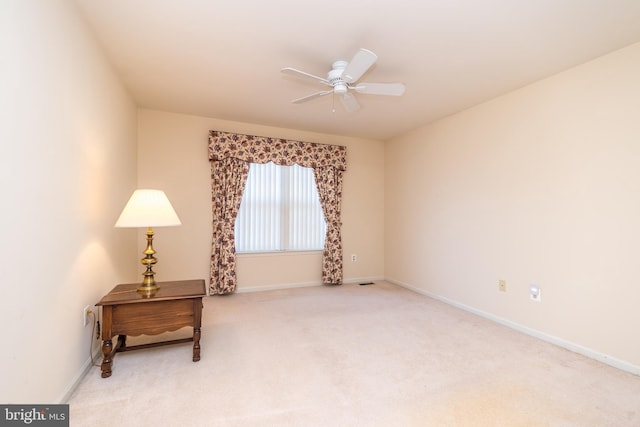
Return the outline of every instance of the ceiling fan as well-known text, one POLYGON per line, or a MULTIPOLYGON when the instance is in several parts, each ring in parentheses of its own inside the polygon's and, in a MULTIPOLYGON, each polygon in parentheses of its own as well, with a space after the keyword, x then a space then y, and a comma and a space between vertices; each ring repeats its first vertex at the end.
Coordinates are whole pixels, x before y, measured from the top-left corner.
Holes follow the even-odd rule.
POLYGON ((300 103, 329 94, 339 95, 345 109, 349 112, 355 112, 361 107, 353 92, 365 94, 399 96, 403 95, 405 91, 405 85, 401 83, 375 83, 357 82, 370 68, 377 61, 377 55, 369 50, 361 48, 356 53, 350 62, 340 60, 333 62, 332 68, 327 74, 326 78, 321 77, 288 67, 280 71, 286 75, 308 79, 318 82, 330 87, 330 89, 321 91, 293 100, 292 103, 300 103))

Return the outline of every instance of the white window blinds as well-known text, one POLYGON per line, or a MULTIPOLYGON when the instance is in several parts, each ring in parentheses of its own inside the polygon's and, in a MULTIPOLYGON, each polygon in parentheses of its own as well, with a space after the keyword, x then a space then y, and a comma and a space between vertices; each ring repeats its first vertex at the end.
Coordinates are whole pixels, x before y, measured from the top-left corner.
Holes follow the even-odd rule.
POLYGON ((251 164, 247 181, 235 226, 236 252, 294 251, 315 250, 323 250, 326 230, 326 225, 320 204, 314 177, 313 169, 297 166, 277 166, 271 162, 264 164, 251 164))

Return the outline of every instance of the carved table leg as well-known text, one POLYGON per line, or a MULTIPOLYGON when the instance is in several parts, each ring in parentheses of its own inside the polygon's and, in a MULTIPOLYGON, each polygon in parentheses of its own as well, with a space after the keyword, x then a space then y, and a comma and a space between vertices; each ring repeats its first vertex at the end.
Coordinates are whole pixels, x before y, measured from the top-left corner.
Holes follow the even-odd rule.
POLYGON ((112 357, 111 359, 112 351, 112 343, 111 339, 103 341, 102 349, 103 357, 103 361, 101 365, 102 375, 101 373, 102 378, 106 378, 111 376, 112 372, 111 368, 112 366, 112 357))
POLYGON ((193 349, 193 362, 196 362, 200 360, 200 350, 201 324, 203 303, 202 302, 202 298, 197 298, 193 300, 193 312, 194 316, 193 341, 194 342, 193 349))
POLYGON ((199 344, 201 332, 200 328, 194 328, 194 332, 193 339, 194 343, 193 348, 193 362, 196 362, 200 360, 200 342, 199 344))

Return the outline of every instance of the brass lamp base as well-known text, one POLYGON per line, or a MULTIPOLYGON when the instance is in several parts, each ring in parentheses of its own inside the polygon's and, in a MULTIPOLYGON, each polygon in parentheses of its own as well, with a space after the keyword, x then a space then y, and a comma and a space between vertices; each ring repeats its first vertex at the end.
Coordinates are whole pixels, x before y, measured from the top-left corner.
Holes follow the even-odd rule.
POLYGON ((154 234, 152 227, 148 227, 146 234, 147 246, 144 252, 145 257, 141 259, 141 263, 146 266, 146 270, 144 274, 144 278, 142 284, 137 288, 137 292, 147 296, 151 296, 157 292, 159 288, 156 283, 154 277, 155 273, 152 269, 153 265, 157 263, 157 259, 154 257, 155 251, 152 246, 152 242, 154 234))
POLYGON ((155 290, 148 290, 141 288, 143 287, 139 287, 137 290, 137 292, 141 297, 146 298, 150 298, 155 296, 158 288, 156 286, 155 290))
POLYGON ((137 292, 143 294, 148 295, 152 295, 156 293, 159 288, 155 283, 150 286, 148 286, 144 284, 140 285, 137 289, 137 292))

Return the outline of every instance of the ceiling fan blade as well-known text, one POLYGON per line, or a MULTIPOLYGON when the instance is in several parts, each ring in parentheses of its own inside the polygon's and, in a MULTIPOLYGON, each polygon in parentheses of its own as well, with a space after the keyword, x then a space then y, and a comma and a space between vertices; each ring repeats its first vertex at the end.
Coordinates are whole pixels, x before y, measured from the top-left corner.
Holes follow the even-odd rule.
POLYGON ((363 82, 352 88, 357 91, 355 92, 366 94, 382 95, 399 96, 403 95, 405 91, 405 85, 401 83, 367 83, 363 82))
POLYGON ((354 56, 345 69, 341 77, 348 83, 352 83, 358 80, 377 60, 377 55, 367 49, 361 48, 354 56))
POLYGON ((325 90, 327 91, 322 91, 306 96, 296 99, 293 100, 292 103, 300 103, 319 97, 329 94, 333 92, 333 90, 325 90))
POLYGON ((348 92, 344 94, 343 94, 341 98, 342 103, 344 107, 347 112, 354 112, 358 110, 359 110, 360 106, 356 98, 352 93, 348 92))
POLYGON ((287 67, 280 70, 284 75, 289 75, 294 77, 307 79, 322 83, 331 86, 331 83, 327 79, 289 67, 287 67))

